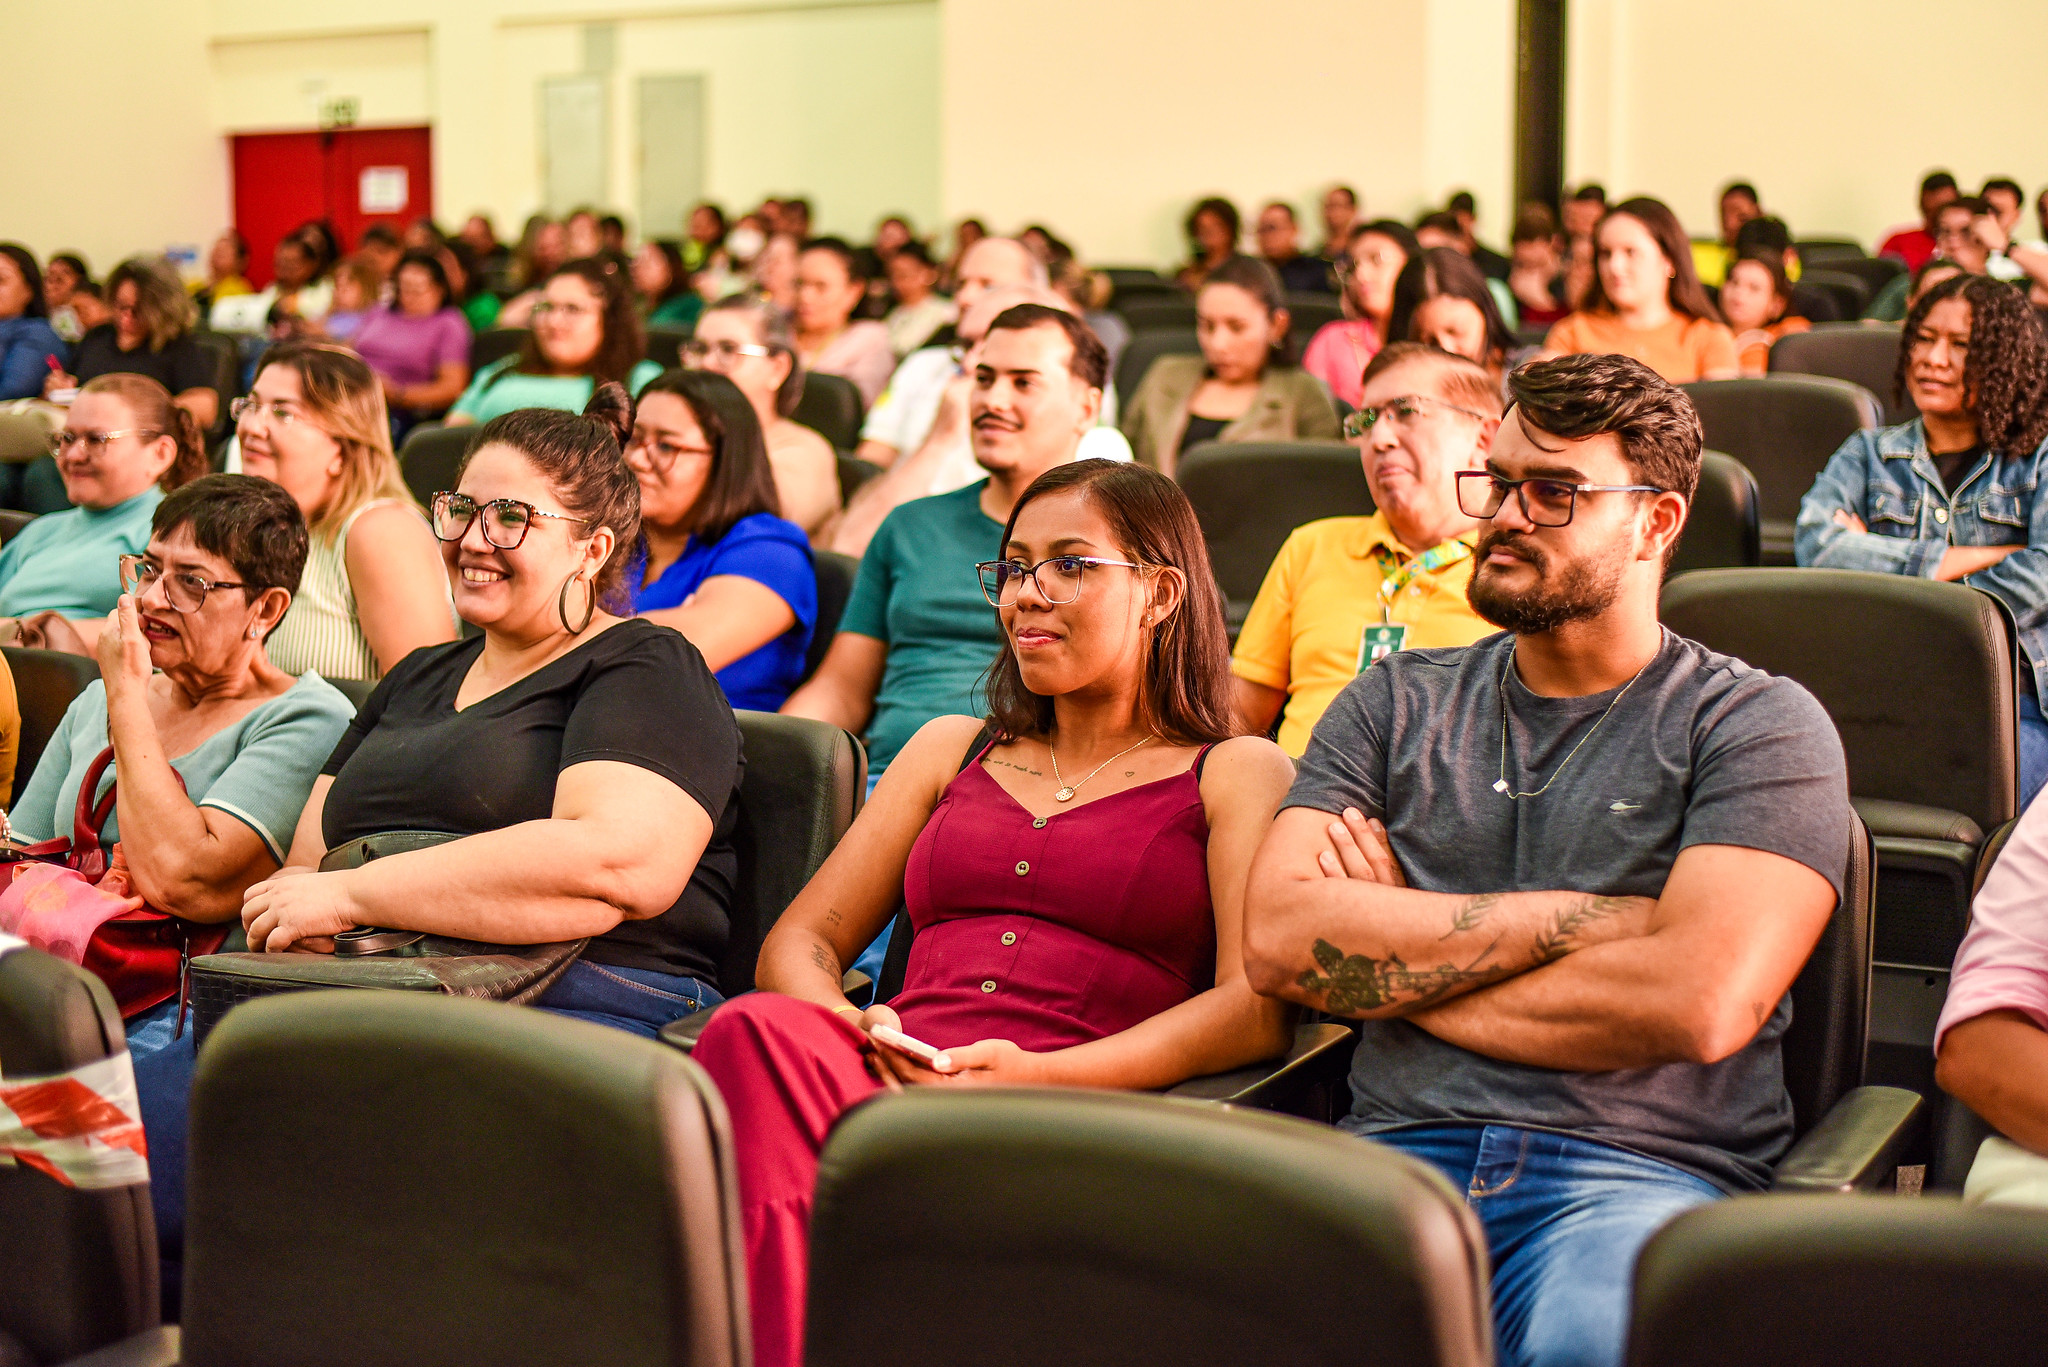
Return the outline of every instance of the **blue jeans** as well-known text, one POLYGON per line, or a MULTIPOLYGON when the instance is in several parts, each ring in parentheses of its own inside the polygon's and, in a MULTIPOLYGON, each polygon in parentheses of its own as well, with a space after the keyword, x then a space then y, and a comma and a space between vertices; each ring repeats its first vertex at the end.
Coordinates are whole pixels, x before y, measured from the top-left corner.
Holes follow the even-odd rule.
POLYGON ((2028 679, 2021 691, 2018 713, 2018 728, 2020 771, 2020 810, 2024 811, 2048 781, 2048 718, 2044 718, 2032 686, 2032 680, 2028 679))
POLYGON ((1491 1285, 1499 1367, 1620 1367, 1626 1346, 1634 1262, 1641 1248, 1662 1225, 1682 1211, 1724 1195, 1713 1184, 1665 1163, 1611 1145, 1506 1125, 1442 1125, 1381 1132, 1370 1137, 1435 1165, 1461 1188, 1485 1230, 1493 1266, 1491 1285))
MULTIPOLYGON (((190 1097, 196 1058, 196 1046, 189 1014, 181 1037, 173 1039, 178 1006, 175 999, 134 1018, 127 1026, 128 1045, 134 1063, 151 1169, 151 1192, 161 1253, 165 1320, 175 1320, 180 1300, 190 1097)), ((664 1024, 724 999, 714 987, 693 978, 590 963, 579 958, 535 1004, 540 1009, 652 1037, 664 1024)))

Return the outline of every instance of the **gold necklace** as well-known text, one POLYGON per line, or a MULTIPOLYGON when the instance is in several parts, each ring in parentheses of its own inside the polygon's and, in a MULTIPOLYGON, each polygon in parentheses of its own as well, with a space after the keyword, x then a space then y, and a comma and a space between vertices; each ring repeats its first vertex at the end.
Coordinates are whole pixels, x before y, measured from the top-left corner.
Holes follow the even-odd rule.
POLYGON ((1056 751, 1049 740, 1047 749, 1051 755, 1056 781, 1061 784, 1054 795, 1056 801, 1062 803, 1070 801, 1081 787, 1110 763, 1155 738, 1150 735, 1105 760, 1087 775, 1071 785, 1067 784, 1060 772, 1056 751))

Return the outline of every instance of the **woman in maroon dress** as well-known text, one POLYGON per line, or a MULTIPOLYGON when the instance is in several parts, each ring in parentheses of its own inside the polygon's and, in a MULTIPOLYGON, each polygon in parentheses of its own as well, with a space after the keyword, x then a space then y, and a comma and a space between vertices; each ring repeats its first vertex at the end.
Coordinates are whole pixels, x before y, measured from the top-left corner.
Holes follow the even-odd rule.
POLYGON ((775 927, 759 957, 759 991, 721 1007, 693 1054, 721 1086, 735 1130, 758 1367, 801 1362, 808 1226, 819 1150, 840 1115, 879 1090, 908 1086, 1049 1085, 1152 1089, 1279 1055, 1290 1041, 1290 1016, 1247 986, 1240 955, 1242 899, 1250 858, 1292 779, 1290 761, 1266 739, 1233 735, 1222 609, 1194 513, 1173 481, 1141 466, 1089 460, 1054 468, 1028 488, 1010 517, 1002 559, 979 568, 1007 640, 988 684, 995 743, 982 743, 980 719, 944 716, 926 725, 892 763, 847 837, 775 927), (917 928, 902 993, 863 1012, 840 992, 841 969, 885 926, 901 902, 917 928), (932 1064, 871 1037, 873 1026, 892 1026, 945 1052, 932 1064))

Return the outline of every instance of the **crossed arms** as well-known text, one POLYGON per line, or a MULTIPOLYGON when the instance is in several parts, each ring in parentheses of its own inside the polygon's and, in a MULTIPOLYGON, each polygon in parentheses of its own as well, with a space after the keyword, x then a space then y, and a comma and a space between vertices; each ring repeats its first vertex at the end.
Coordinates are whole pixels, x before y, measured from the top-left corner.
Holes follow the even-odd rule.
POLYGON ((1338 816, 1298 806, 1281 811, 1252 864, 1245 911, 1245 962, 1251 985, 1260 992, 1359 1020, 1401 1018, 1449 1043, 1500 1060, 1567 1071, 1601 1071, 1678 1062, 1714 1063, 1742 1049, 1762 1027, 1808 957, 1835 906, 1834 889, 1822 875, 1788 857, 1732 845, 1696 845, 1679 854, 1659 898, 1609 896, 1574 890, 1459 895, 1409 889, 1380 824, 1353 810, 1338 816))

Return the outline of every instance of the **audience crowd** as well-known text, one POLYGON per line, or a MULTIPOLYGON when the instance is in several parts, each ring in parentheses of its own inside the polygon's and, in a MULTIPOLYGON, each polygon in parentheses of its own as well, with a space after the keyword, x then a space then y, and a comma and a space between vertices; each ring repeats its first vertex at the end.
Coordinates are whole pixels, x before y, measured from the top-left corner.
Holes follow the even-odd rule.
MULTIPOLYGON (((800 1362, 817 1156, 838 1117, 878 1091, 991 1084, 1156 1089, 1281 1055, 1303 1010, 1360 1022, 1343 1129, 1420 1157, 1466 1191, 1488 1238, 1502 1362, 1619 1364, 1636 1252, 1680 1210, 1764 1187, 1794 1137, 1780 1049, 1795 979, 1842 897, 1853 823, 1838 733, 1807 691, 1660 626, 1659 594, 1702 475, 1702 422, 1682 385, 1767 373, 1775 344, 1818 323, 1900 320, 1895 394, 1916 416, 1850 436, 1815 478, 1796 519, 1796 563, 1961 582, 1998 598, 2017 625, 2019 824, 1978 898, 1935 1040, 1939 1083, 1991 1123, 1969 1198, 2048 1205, 2048 751, 2047 243, 2023 241, 2021 187, 1932 174, 1863 286, 1799 247, 1750 184, 1725 188, 1714 241, 1690 242, 1668 205, 1589 186, 1515 214, 1506 255, 1480 244, 1469 193, 1407 225, 1332 187, 1312 251, 1291 206, 1197 202, 1173 279, 1091 271, 1046 227, 998 237, 971 219, 946 249, 891 217, 866 246, 814 233, 806 200, 694 209, 679 236, 632 243, 622 220, 587 208, 500 241, 490 218, 371 226, 347 255, 321 223, 285 235, 253 282, 248 241, 224 231, 195 280, 139 255, 94 281, 84 259, 0 242, 0 394, 45 425, 47 458, 8 467, 4 501, 37 512, 0 548, 0 638, 97 662, 7 809, 19 840, 62 838, 84 811, 113 855, 105 883, 166 919, 189 957, 222 948, 325 953, 355 927, 580 951, 531 1005, 643 1035, 716 1005, 695 1051, 732 1114, 757 1360, 800 1362), (753 991, 725 1001, 743 754, 735 707, 830 722, 866 744, 868 800, 761 948, 753 991), (1196 512, 1174 477, 1202 447, 1347 439, 1374 512, 1309 520, 1286 536, 1234 638, 1196 512), (444 488, 408 485, 410 443, 473 427, 444 488), (887 1001, 869 990, 886 960, 903 966, 887 1001), (1173 311, 1170 344, 1137 301, 1173 311)), ((178 973, 112 939, 83 951, 127 1018, 172 1303, 183 1249, 186 1113, 197 1049, 178 973)), ((0 794, 23 726, 10 678, 0 670, 0 794)))

